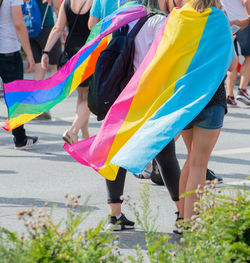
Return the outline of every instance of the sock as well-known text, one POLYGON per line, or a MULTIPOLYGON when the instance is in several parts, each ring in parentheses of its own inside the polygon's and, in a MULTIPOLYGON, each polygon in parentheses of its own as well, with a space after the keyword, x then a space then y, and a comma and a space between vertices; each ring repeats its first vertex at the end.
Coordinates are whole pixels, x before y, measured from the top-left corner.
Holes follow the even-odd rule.
POLYGON ((116 216, 116 219, 119 220, 121 218, 122 214, 118 215, 120 216, 116 216))

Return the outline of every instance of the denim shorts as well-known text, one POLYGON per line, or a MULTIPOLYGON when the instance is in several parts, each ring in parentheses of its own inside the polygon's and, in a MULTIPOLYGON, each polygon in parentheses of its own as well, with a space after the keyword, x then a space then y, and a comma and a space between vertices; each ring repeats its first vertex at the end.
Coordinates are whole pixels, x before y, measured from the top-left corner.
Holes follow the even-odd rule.
POLYGON ((184 130, 188 130, 193 128, 194 126, 205 129, 218 129, 222 128, 224 119, 225 112, 225 108, 223 106, 219 105, 212 105, 202 110, 199 115, 196 116, 194 120, 189 123, 184 129, 184 130))
MULTIPOLYGON (((244 56, 250 56, 250 25, 244 29, 239 31, 236 35, 236 39, 240 46, 241 51, 241 55, 244 56)), ((237 51, 239 54, 238 50, 237 51)))

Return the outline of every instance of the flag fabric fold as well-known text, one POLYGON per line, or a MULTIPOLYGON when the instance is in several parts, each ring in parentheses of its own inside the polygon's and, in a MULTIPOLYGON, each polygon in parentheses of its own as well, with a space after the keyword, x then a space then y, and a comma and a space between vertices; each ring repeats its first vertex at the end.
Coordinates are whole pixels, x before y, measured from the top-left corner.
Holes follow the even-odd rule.
POLYGON ((28 80, 18 80, 4 85, 4 96, 7 108, 8 108, 8 119, 3 126, 5 130, 9 131, 33 119, 42 113, 47 111, 71 94, 79 85, 81 83, 93 74, 97 60, 100 54, 107 46, 113 32, 132 21, 133 21, 147 15, 147 10, 142 6, 133 1, 134 2, 129 2, 113 13, 98 23, 91 32, 87 42, 76 55, 53 76, 48 79, 38 81, 28 80))
POLYGON ((114 181, 120 166, 134 173, 140 173, 151 160, 194 118, 198 115, 211 99, 225 76, 234 56, 233 42, 230 27, 226 17, 222 11, 214 8, 210 8, 201 13, 195 11, 190 3, 179 9, 174 9, 158 34, 147 55, 131 80, 110 109, 96 136, 90 138, 70 146, 65 143, 64 147, 68 153, 80 163, 91 167, 106 178, 114 181))

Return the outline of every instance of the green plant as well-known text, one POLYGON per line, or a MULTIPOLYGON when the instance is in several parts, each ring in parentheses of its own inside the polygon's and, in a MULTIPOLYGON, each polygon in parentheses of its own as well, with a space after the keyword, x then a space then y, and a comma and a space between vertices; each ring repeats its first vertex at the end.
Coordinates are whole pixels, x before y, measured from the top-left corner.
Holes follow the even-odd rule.
POLYGON ((215 189, 215 184, 212 185, 203 189, 197 189, 197 194, 202 196, 201 201, 194 204, 198 216, 192 216, 191 228, 184 233, 183 242, 184 249, 178 251, 180 259, 189 262, 218 262, 250 262, 250 206, 249 191, 230 188, 224 188, 223 190, 215 189), (196 252, 190 257, 191 252, 196 252))
POLYGON ((229 262, 242 263, 250 261, 250 203, 249 192, 244 189, 243 190, 224 188, 223 190, 215 189, 217 183, 214 183, 204 189, 198 188, 195 192, 201 197, 201 201, 195 203, 195 209, 198 215, 193 217, 187 222, 182 223, 183 228, 188 227, 183 233, 181 240, 181 244, 169 244, 167 234, 157 234, 155 224, 156 217, 152 215, 149 202, 149 186, 143 186, 140 196, 140 201, 138 206, 132 205, 140 228, 146 232, 146 240, 149 258, 150 262, 165 263, 169 262, 186 263, 194 263, 207 262, 218 263, 229 262))
MULTIPOLYGON (((68 209, 66 219, 55 224, 52 219, 53 208, 50 214, 43 211, 32 208, 25 210, 19 212, 18 217, 24 220, 24 224, 27 230, 27 235, 19 235, 1 227, 0 236, 0 262, 34 263, 35 262, 63 262, 84 262, 88 263, 105 262, 122 262, 117 251, 117 237, 113 236, 111 231, 103 232, 102 231, 106 222, 102 220, 95 228, 91 228, 85 231, 80 231, 80 225, 86 218, 90 212, 85 212, 87 200, 82 208, 80 213, 75 213, 73 209, 68 209)), ((67 205, 72 208, 77 208, 79 196, 72 196, 67 205)))
MULTIPOLYGON (((151 263, 166 263, 170 262, 179 263, 198 263, 202 262, 221 263, 245 263, 250 261, 250 204, 249 191, 243 190, 225 188, 221 190, 216 189, 214 183, 204 189, 198 188, 195 193, 200 196, 201 200, 195 204, 194 209, 198 215, 192 217, 188 222, 188 229, 184 231, 180 244, 170 244, 167 234, 157 232, 156 221, 159 213, 153 214, 150 203, 150 186, 145 184, 141 189, 138 204, 134 203, 128 197, 124 198, 133 210, 136 217, 139 230, 144 231, 147 248, 147 257, 151 263)), ((118 252, 118 238, 112 234, 112 231, 102 232, 107 221, 103 220, 96 227, 80 232, 80 227, 91 211, 86 212, 86 201, 79 214, 73 210, 78 207, 78 200, 80 196, 72 196, 67 204, 68 208, 66 219, 56 224, 53 221, 53 207, 50 213, 32 208, 18 212, 18 217, 23 220, 27 230, 26 234, 19 235, 4 228, 0 228, 0 263, 8 263, 12 262, 19 263, 62 263, 67 262, 78 263, 95 263, 99 262, 112 263, 128 262, 135 263, 145 263, 145 258, 140 247, 136 246, 136 255, 130 255, 125 258, 118 252)), ((185 221, 183 226, 187 226, 185 221)))

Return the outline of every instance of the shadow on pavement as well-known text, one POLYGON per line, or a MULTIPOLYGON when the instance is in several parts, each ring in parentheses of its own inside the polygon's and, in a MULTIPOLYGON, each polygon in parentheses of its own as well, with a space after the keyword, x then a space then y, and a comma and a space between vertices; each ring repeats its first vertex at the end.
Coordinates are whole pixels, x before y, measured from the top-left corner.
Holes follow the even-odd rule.
POLYGON ((246 113, 247 114, 243 113, 235 113, 229 112, 231 113, 227 113, 227 117, 242 118, 244 118, 249 119, 250 115, 246 113))
MULTIPOLYGON (((136 245, 139 245, 142 249, 143 250, 147 250, 145 238, 145 232, 134 230, 129 230, 125 231, 119 232, 114 232, 114 235, 120 236, 119 237, 120 242, 119 247, 121 249, 134 249, 136 245)), ((169 237, 169 243, 173 244, 178 243, 179 243, 180 237, 172 233, 167 233, 167 234, 169 237)))
MULTIPOLYGON (((76 162, 72 157, 65 152, 65 156, 64 154, 57 154, 37 152, 33 150, 27 151, 26 149, 26 151, 30 153, 31 152, 35 154, 33 155, 28 155, 26 156, 22 154, 23 155, 1 155, 1 157, 10 158, 15 158, 13 159, 22 158, 37 159, 46 160, 54 162, 54 161, 57 162, 59 161, 64 162, 76 162), (37 154, 43 154, 42 156, 40 155, 34 155, 37 154)), ((2 174, 4 174, 3 171, 2 174)), ((22 153, 24 152, 23 150, 22 153)))
POLYGON ((248 129, 238 129, 226 128, 222 128, 222 132, 224 132, 236 134, 243 134, 250 135, 250 130, 248 129))
MULTIPOLYGON (((250 167, 250 160, 235 158, 226 157, 216 156, 211 156, 210 161, 210 162, 214 162, 230 164, 247 165, 249 165, 250 167)), ((186 160, 187 156, 186 154, 177 154, 177 159, 180 160, 186 160)))
POLYGON ((17 172, 13 170, 0 170, 0 175, 1 175, 4 174, 2 175, 11 174, 17 174, 17 172))
POLYGON ((240 174, 234 173, 232 174, 217 174, 220 176, 224 178, 237 179, 242 179, 242 180, 246 179, 247 175, 245 174, 240 174))
MULTIPOLYGON (((11 207, 17 207, 21 208, 22 207, 27 208, 31 206, 35 207, 44 208, 46 207, 45 203, 48 202, 48 207, 56 206, 54 207, 57 208, 61 208, 68 209, 70 208, 66 207, 65 203, 60 202, 48 201, 46 199, 46 201, 38 199, 32 198, 12 198, 0 197, 0 207, 6 207, 6 205, 11 205, 11 207)), ((98 210, 100 209, 94 206, 87 206, 85 210, 86 211, 94 210, 98 210)), ((79 212, 80 212, 81 208, 81 204, 78 208, 74 209, 74 211, 79 212)))
MULTIPOLYGON (((56 126, 66 126, 70 127, 72 123, 72 121, 68 121, 60 119, 54 119, 52 116, 52 120, 33 120, 29 122, 29 125, 36 126, 49 126, 47 125, 56 126)), ((101 122, 93 122, 89 121, 89 128, 99 128, 101 126, 101 122)))

